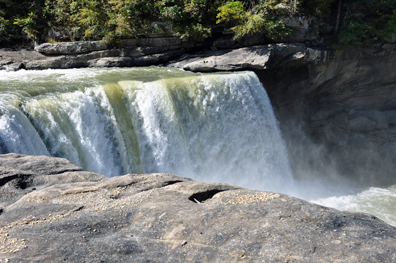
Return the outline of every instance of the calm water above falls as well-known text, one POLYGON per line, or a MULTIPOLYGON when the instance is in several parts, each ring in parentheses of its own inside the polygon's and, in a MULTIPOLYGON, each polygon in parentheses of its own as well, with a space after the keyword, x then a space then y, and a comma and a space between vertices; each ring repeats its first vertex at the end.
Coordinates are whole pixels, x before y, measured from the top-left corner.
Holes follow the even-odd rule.
POLYGON ((151 67, 147 68, 85 69, 6 72, 0 70, 0 153, 14 152, 25 154, 40 154, 64 157, 87 170, 110 176, 132 173, 166 172, 203 181, 226 182, 254 189, 275 191, 310 199, 313 195, 323 197, 314 201, 321 204, 342 209, 370 212, 396 226, 395 208, 396 192, 394 188, 384 189, 374 188, 361 190, 349 189, 342 191, 337 187, 331 188, 317 183, 295 182, 292 177, 280 131, 267 95, 255 74, 250 72, 211 74, 195 74, 175 69, 151 67))

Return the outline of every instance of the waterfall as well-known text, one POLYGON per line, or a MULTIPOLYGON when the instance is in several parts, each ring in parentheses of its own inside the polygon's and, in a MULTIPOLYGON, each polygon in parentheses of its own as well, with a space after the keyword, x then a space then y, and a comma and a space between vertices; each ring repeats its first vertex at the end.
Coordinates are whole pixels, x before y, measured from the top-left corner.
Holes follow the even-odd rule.
POLYGON ((6 72, 0 76, 0 153, 14 152, 24 154, 41 154, 67 158, 84 169, 106 175, 110 177, 128 173, 150 173, 155 172, 170 173, 203 181, 225 182, 257 189, 285 192, 293 181, 282 137, 268 97, 265 90, 255 74, 250 72, 211 74, 195 74, 172 69, 150 67, 129 69, 88 69, 6 72))

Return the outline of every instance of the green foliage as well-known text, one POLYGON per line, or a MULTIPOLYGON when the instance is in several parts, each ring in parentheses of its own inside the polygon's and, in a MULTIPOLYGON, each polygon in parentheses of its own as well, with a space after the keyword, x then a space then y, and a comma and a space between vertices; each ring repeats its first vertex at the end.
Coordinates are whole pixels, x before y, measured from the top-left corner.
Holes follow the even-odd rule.
POLYGON ((158 14, 155 5, 155 1, 151 0, 146 1, 140 0, 113 0, 108 2, 111 7, 108 13, 110 19, 107 23, 108 28, 109 26, 110 31, 114 31, 114 36, 117 37, 139 37, 137 36, 148 34, 150 30, 150 26, 152 21, 154 21, 158 14))
POLYGON ((79 17, 78 21, 78 25, 84 29, 84 33, 83 37, 84 39, 104 37, 106 31, 105 27, 107 16, 105 9, 103 9, 105 3, 97 1, 87 0, 83 6, 80 10, 78 14, 79 17))
POLYGON ((103 0, 99 1, 97 0, 64 0, 60 1, 56 0, 45 0, 44 14, 48 21, 48 25, 55 30, 61 32, 72 40, 79 39, 96 39, 104 37, 106 30, 106 23, 108 19, 107 11, 108 5, 107 1, 103 0))
POLYGON ((40 23, 41 22, 29 21, 29 19, 38 19, 31 15, 32 11, 30 11, 35 9, 31 1, 19 0, 0 0, 0 46, 6 45, 11 45, 15 43, 21 44, 20 43, 25 41, 25 34, 22 29, 29 31, 29 27, 31 26, 33 30, 37 30, 40 23), (16 19, 21 19, 26 18, 25 22, 21 20, 21 26, 14 23, 16 19))
POLYGON ((21 18, 15 18, 14 23, 16 25, 20 26, 25 33, 31 38, 33 38, 40 33, 40 31, 42 28, 38 21, 37 14, 32 12, 30 12, 27 17, 21 18))
POLYGON ((205 38, 211 36, 213 27, 225 27, 234 31, 234 38, 257 33, 264 33, 268 39, 281 37, 293 32, 282 21, 282 17, 299 16, 316 16, 314 28, 329 42, 325 42, 335 48, 342 48, 350 46, 368 46, 386 41, 396 34, 396 0, 290 0, 241 0, 237 1, 217 0, 0 0, 0 44, 19 42, 27 37, 41 41, 51 29, 64 39, 76 40, 85 39, 104 39, 110 42, 127 37, 137 38, 153 35, 175 35, 184 38, 205 38))
POLYGON ((337 1, 333 0, 307 0, 303 1, 299 1, 298 4, 298 9, 302 15, 313 15, 319 18, 330 15, 332 11, 332 5, 337 1))
POLYGON ((336 0, 307 0, 298 2, 300 10, 304 10, 303 15, 314 15, 318 20, 317 24, 323 37, 327 40, 328 45, 336 49, 341 49, 347 47, 366 47, 371 46, 376 43, 382 43, 392 38, 396 33, 396 0, 344 0, 340 1, 336 0), (337 19, 339 19, 339 28, 336 28, 337 19))
POLYGON ((344 47, 369 46, 375 43, 380 43, 392 38, 392 36, 396 34, 396 10, 395 12, 396 2, 393 0, 371 1, 365 1, 362 0, 358 1, 352 1, 346 4, 349 11, 345 16, 344 21, 344 26, 342 27, 338 37, 338 42, 332 46, 336 48, 344 47))
POLYGON ((279 18, 279 16, 285 15, 290 11, 290 7, 283 5, 283 0, 269 0, 265 1, 259 1, 259 4, 255 5, 252 9, 248 10, 245 8, 246 4, 240 1, 236 1, 228 2, 220 7, 218 9, 217 19, 216 23, 221 23, 223 22, 229 25, 235 25, 230 29, 235 32, 234 39, 247 35, 257 33, 263 33, 269 38, 281 36, 280 37, 290 34, 292 30, 285 25, 279 18))
POLYGON ((8 20, 1 16, 0 17, 0 42, 8 42, 12 40, 11 32, 8 30, 12 23, 8 20))
POLYGON ((244 20, 247 12, 245 8, 245 6, 243 2, 239 1, 231 1, 233 2, 228 2, 218 8, 219 13, 218 13, 216 17, 217 19, 216 23, 220 23, 223 22, 227 23, 240 22, 244 20))
POLYGON ((211 34, 211 27, 215 22, 217 10, 224 2, 223 0, 184 0, 162 0, 159 6, 160 15, 159 19, 166 22, 170 25, 170 32, 183 38, 192 38, 209 37, 211 34))

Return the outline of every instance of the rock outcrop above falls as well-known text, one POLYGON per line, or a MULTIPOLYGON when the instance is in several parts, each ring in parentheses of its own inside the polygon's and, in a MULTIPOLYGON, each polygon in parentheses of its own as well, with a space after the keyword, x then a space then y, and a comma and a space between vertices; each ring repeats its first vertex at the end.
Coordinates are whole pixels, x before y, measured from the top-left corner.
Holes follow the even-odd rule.
POLYGON ((89 41, 50 43, 45 43, 36 46, 34 51, 28 50, 23 50, 16 52, 9 51, 4 49, 0 51, 0 68, 8 70, 31 69, 60 69, 90 67, 113 67, 144 66, 155 65, 167 62, 173 58, 183 55, 188 44, 184 44, 179 38, 173 37, 167 37, 163 38, 135 39, 124 40, 116 47, 111 47, 101 41, 89 41))
POLYGON ((155 39, 125 40, 116 48, 109 48, 105 43, 98 41, 59 43, 46 43, 36 46, 34 51, 26 51, 16 52, 0 51, 0 66, 8 70, 29 69, 47 69, 91 67, 118 67, 145 66, 163 64, 175 67, 182 67, 187 70, 198 72, 209 71, 222 71, 256 69, 268 69, 280 64, 289 64, 329 61, 334 56, 334 52, 324 50, 308 48, 303 44, 294 43, 281 44, 258 45, 233 49, 229 48, 216 50, 209 50, 189 54, 192 48, 199 48, 195 46, 191 47, 189 43, 184 43, 179 38, 169 37, 155 39))
POLYGON ((35 51, 46 54, 66 55, 69 54, 81 54, 96 51, 104 50, 108 49, 108 45, 104 42, 100 41, 79 41, 75 42, 53 43, 46 43, 39 45, 35 46, 35 51))
POLYGON ((132 174, 110 178, 83 171, 64 159, 41 156, 29 156, 9 154, 0 156, 0 262, 52 262, 56 261, 79 262, 237 262, 394 262, 396 258, 396 229, 369 215, 339 211, 312 204, 289 196, 275 193, 255 191, 226 184, 199 182, 169 174, 152 174, 140 175, 132 174))
POLYGON ((333 60, 335 53, 334 51, 315 49, 307 47, 303 44, 294 43, 281 43, 279 44, 274 44, 254 46, 235 49, 220 50, 193 55, 188 56, 184 56, 182 60, 168 64, 168 66, 181 67, 186 70, 196 72, 232 71, 235 70, 262 70, 281 67, 287 67, 304 64, 313 63, 321 63, 333 60))

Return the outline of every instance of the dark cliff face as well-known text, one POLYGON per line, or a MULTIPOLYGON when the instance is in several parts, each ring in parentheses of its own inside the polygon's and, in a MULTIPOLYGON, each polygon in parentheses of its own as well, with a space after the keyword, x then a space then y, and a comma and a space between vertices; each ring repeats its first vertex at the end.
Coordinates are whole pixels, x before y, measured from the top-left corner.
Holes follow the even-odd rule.
POLYGON ((314 62, 297 65, 283 65, 266 70, 255 70, 270 96, 282 128, 283 134, 288 146, 289 154, 296 177, 307 178, 311 174, 339 180, 340 177, 355 184, 372 185, 385 185, 396 182, 394 174, 396 166, 396 74, 394 70, 396 66, 396 53, 393 45, 388 45, 381 49, 353 49, 335 52, 333 60, 326 62, 314 62))

